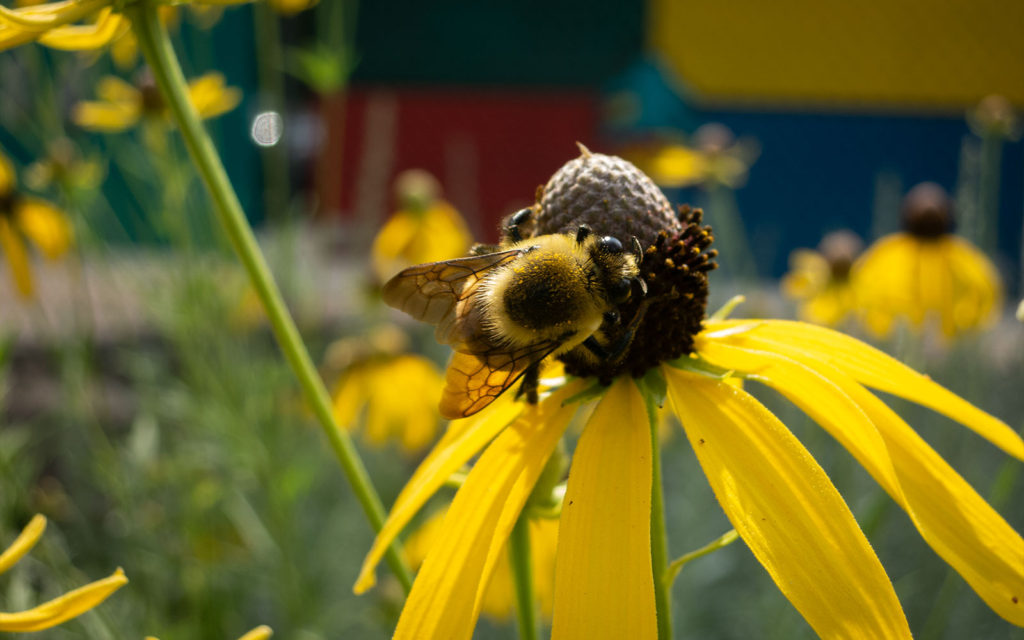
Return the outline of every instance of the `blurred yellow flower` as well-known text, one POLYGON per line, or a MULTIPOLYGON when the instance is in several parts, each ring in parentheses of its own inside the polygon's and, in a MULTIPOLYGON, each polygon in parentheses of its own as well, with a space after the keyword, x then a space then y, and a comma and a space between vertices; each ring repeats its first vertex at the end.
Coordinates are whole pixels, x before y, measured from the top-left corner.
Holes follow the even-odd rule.
POLYGON ((679 142, 666 143, 643 149, 634 150, 626 155, 636 166, 649 175, 659 186, 677 188, 699 185, 721 185, 731 188, 741 187, 746 180, 749 168, 759 154, 758 148, 749 141, 737 141, 729 129, 719 123, 709 123, 698 128, 693 137, 693 147, 679 142))
POLYGON ((1002 303, 1002 286, 997 270, 984 254, 967 240, 952 234, 951 200, 942 187, 933 183, 920 183, 908 193, 903 204, 903 231, 882 238, 869 248, 853 266, 851 278, 864 324, 874 335, 886 337, 898 320, 906 320, 915 330, 925 330, 936 323, 942 335, 949 338, 990 325, 998 317, 1002 303))
POLYGON ((852 265, 863 246, 860 238, 851 232, 843 230, 827 234, 822 240, 817 251, 799 248, 790 255, 790 271, 781 280, 781 288, 786 297, 799 301, 798 316, 803 320, 828 326, 836 326, 842 323, 855 308, 856 300, 849 276, 852 265))
MULTIPOLYGON (((117 132, 133 127, 141 121, 170 124, 170 117, 163 99, 151 75, 147 72, 138 75, 135 86, 115 76, 105 76, 98 82, 96 90, 99 101, 83 101, 75 105, 72 112, 72 120, 79 126, 92 131, 117 132)), ((242 92, 236 88, 226 86, 224 75, 218 72, 210 72, 189 83, 189 96, 201 118, 212 118, 234 109, 241 102, 242 92)))
POLYGON ((21 194, 16 189, 17 184, 13 164, 0 150, 0 249, 6 257, 16 289, 22 297, 29 298, 34 294, 34 288, 27 242, 31 242, 46 258, 53 260, 61 257, 67 252, 73 241, 72 226, 65 213, 50 203, 42 199, 21 194))
POLYGON ((56 184, 65 189, 76 190, 92 190, 99 186, 103 179, 105 168, 99 161, 91 158, 83 158, 74 142, 67 137, 60 137, 48 144, 46 157, 37 160, 27 167, 23 173, 24 183, 30 188, 37 191, 45 190, 56 184))
MULTIPOLYGON (((272 636, 273 632, 271 628, 265 625, 261 625, 249 631, 237 639, 240 640, 266 640, 272 636)), ((159 640, 154 636, 146 636, 145 640, 159 640)))
MULTIPOLYGON (((0 631, 13 632, 27 632, 48 629, 80 615, 97 606, 116 590, 129 581, 119 567, 115 572, 106 578, 93 582, 33 608, 19 613, 0 613, 0 631)), ((46 518, 37 513, 11 545, 0 556, 0 574, 4 573, 34 547, 44 532, 46 525, 46 518)))
POLYGON ((320 0, 268 0, 269 6, 275 11, 285 16, 293 15, 311 8, 317 4, 320 0))
MULTIPOLYGON (((543 618, 550 621, 553 613, 555 566, 558 531, 558 519, 536 519, 530 518, 529 526, 533 590, 543 618)), ((492 619, 504 621, 512 617, 515 610, 515 588, 506 544, 501 552, 493 573, 485 588, 480 611, 492 619)), ((442 534, 445 509, 431 514, 421 526, 410 535, 403 546, 405 558, 412 569, 418 569, 423 562, 432 546, 436 544, 442 534)))
POLYGON ((341 427, 353 430, 359 425, 359 418, 365 407, 362 436, 369 443, 378 447, 395 440, 404 452, 415 454, 431 443, 437 435, 440 419, 436 400, 444 386, 443 375, 431 361, 421 356, 404 352, 407 339, 397 328, 385 327, 364 338, 350 338, 339 341, 328 350, 328 367, 343 370, 334 388, 333 403, 335 418, 341 427))
MULTIPOLYGON (((55 49, 70 50, 88 50, 103 47, 130 28, 129 20, 120 13, 125 0, 63 0, 55 2, 39 3, 12 9, 0 5, 0 51, 33 41, 55 49)), ((251 0, 191 0, 195 3, 215 6, 244 3, 251 0)))
POLYGON ((440 198, 440 186, 435 178, 425 171, 411 170, 399 175, 395 184, 396 193, 401 207, 378 232, 371 249, 374 273, 382 283, 405 268, 417 264, 442 260, 466 254, 472 240, 464 221, 451 205, 440 198))

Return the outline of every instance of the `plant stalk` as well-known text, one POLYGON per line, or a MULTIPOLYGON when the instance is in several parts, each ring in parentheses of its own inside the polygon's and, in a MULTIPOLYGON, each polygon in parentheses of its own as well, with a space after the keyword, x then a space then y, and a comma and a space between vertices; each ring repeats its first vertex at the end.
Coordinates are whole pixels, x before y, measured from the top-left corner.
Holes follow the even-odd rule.
POLYGON ((650 430, 652 458, 651 515, 650 527, 652 568, 653 572, 658 634, 659 640, 672 640, 671 602, 671 583, 665 579, 668 562, 668 541, 664 505, 660 452, 660 440, 658 418, 658 408, 653 398, 645 392, 644 396, 650 430))
MULTIPOLYGON (((379 532, 384 523, 385 512, 365 467, 349 435, 335 423, 327 391, 315 368, 270 271, 219 156, 194 107, 188 98, 187 85, 167 32, 157 16, 158 3, 142 0, 125 8, 141 48, 172 116, 181 132, 190 155, 214 203, 214 208, 263 305, 276 338, 343 470, 373 529, 379 532)), ((393 542, 384 557, 407 594, 411 588, 412 577, 393 542)))
POLYGON ((524 512, 520 516, 511 533, 508 544, 509 558, 511 566, 515 592, 516 613, 519 631, 520 640, 537 640, 539 636, 536 603, 533 587, 531 544, 529 526, 529 519, 524 512))

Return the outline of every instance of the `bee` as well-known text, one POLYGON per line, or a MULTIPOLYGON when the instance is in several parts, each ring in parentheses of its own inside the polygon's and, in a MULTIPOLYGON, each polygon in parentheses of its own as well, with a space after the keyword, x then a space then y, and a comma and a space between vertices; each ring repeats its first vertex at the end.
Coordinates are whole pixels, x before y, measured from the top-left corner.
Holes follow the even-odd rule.
POLYGON ((402 271, 384 285, 382 293, 384 302, 436 327, 436 340, 452 346, 455 352, 449 364, 440 405, 440 414, 449 419, 468 417, 487 406, 523 376, 527 376, 521 389, 535 403, 540 361, 576 349, 587 349, 596 358, 615 357, 625 345, 605 345, 599 339, 602 324, 619 322, 617 306, 627 301, 635 290, 644 296, 647 287, 638 275, 642 252, 638 239, 632 237, 632 252, 626 252, 619 238, 596 235, 584 224, 573 233, 543 235, 524 239, 518 227, 528 222, 534 210, 527 208, 510 217, 501 244, 475 248, 473 256, 412 266, 402 271))

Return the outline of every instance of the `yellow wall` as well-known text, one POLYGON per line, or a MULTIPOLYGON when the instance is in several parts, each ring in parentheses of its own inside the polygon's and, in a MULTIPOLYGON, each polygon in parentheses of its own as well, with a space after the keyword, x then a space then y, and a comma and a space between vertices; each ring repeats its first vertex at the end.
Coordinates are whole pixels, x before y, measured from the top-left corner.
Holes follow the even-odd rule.
POLYGON ((818 0, 651 0, 648 29, 650 45, 695 94, 696 100, 712 104, 754 103, 784 107, 795 103, 842 108, 924 107, 961 110, 991 93, 1001 93, 1018 105, 1024 105, 1024 0, 851 0, 846 2, 818 0))

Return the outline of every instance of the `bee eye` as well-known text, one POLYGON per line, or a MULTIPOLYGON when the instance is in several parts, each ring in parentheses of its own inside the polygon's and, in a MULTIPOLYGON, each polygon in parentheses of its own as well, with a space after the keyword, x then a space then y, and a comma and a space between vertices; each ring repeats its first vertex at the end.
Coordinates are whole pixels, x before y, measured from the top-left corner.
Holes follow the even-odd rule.
POLYGON ((602 251, 607 253, 618 254, 623 253, 623 247, 621 242, 617 238, 610 236, 604 236, 599 241, 599 246, 602 251))
POLYGON ((623 303, 629 298, 631 290, 631 279, 622 279, 610 286, 609 293, 611 301, 617 304, 623 303))

